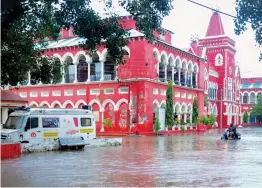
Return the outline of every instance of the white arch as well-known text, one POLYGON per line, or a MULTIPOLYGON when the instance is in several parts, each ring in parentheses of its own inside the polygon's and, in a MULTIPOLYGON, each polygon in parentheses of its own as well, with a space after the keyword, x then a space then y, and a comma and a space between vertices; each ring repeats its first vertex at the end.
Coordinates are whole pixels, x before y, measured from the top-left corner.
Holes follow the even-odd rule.
POLYGON ((212 114, 216 117, 218 115, 218 111, 217 106, 218 105, 214 104, 212 110, 212 114))
POLYGON ((187 113, 187 105, 184 103, 182 103, 181 107, 181 112, 183 113, 187 113), (184 111, 182 111, 183 107, 184 109, 184 111))
POLYGON ((102 52, 101 51, 101 55, 100 58, 104 60, 105 60, 108 53, 108 52, 107 48, 104 48, 102 52))
POLYGON ((52 55, 52 57, 56 57, 57 58, 61 61, 62 61, 62 57, 58 54, 56 53, 52 55))
POLYGON ((114 109, 114 112, 116 110, 116 106, 113 100, 109 99, 107 99, 103 102, 102 107, 103 111, 104 110, 106 105, 109 103, 111 103, 113 105, 114 109))
POLYGON ((67 100, 63 103, 62 107, 65 108, 66 108, 66 107, 69 103, 74 109, 74 105, 75 106, 71 100, 67 100))
POLYGON ((124 98, 120 99, 116 104, 116 110, 119 110, 121 104, 124 103, 128 104, 128 100, 124 98))
POLYGON ((262 95, 262 91, 257 91, 256 94, 257 97, 259 94, 262 95))
POLYGON ((88 104, 92 107, 94 103, 95 104, 96 103, 99 107, 100 111, 102 109, 101 104, 97 99, 95 99, 91 100, 88 104))
POLYGON ((156 98, 153 102, 153 104, 157 104, 158 107, 160 107, 160 104, 158 100, 156 98))
POLYGON ((153 55, 156 55, 158 57, 154 57, 157 59, 157 63, 161 62, 160 61, 160 53, 158 49, 156 48, 154 48, 153 51, 153 55))
POLYGON ((36 105, 34 106, 38 107, 38 104, 34 101, 33 101, 28 105, 31 106, 36 105))
POLYGON ((193 64, 191 60, 189 60, 188 63, 188 70, 192 72, 193 72, 193 64))
POLYGON ((78 63, 81 56, 82 54, 85 58, 87 62, 87 56, 88 56, 85 51, 78 51, 75 56, 76 62, 78 63))
POLYGON ((44 106, 42 105, 47 105, 48 108, 50 108, 50 104, 46 101, 42 101, 39 105, 39 107, 44 106))
POLYGON ((190 113, 192 113, 193 108, 192 110, 192 104, 190 102, 187 107, 187 111, 190 113))
POLYGON ((184 58, 182 61, 182 69, 187 70, 188 68, 187 60, 184 58))
POLYGON ((160 108, 164 103, 166 106, 166 101, 164 100, 162 100, 160 104, 160 108))
POLYGON ((127 51, 129 58, 131 54, 130 49, 128 46, 124 46, 123 48, 122 46, 122 50, 126 51, 126 53, 127 51))
POLYGON ((56 100, 52 102, 50 106, 52 107, 50 108, 54 108, 56 104, 60 106, 60 108, 62 108, 62 104, 58 101, 56 100))
POLYGON ((171 67, 174 67, 175 65, 175 59, 173 55, 174 54, 169 54, 168 58, 167 62, 168 61, 168 64, 171 63, 171 67), (173 60, 171 62, 169 60, 173 60))
POLYGON ((176 112, 176 108, 178 108, 178 113, 181 113, 181 106, 179 102, 176 102, 174 106, 174 112, 176 112))
POLYGON ((162 63, 166 65, 168 60, 166 51, 162 51, 160 57, 160 59, 162 63), (165 59, 165 60, 166 61, 162 62, 162 57, 166 58, 165 59))
POLYGON ((78 108, 80 104, 82 104, 87 105, 86 101, 85 101, 81 99, 77 101, 75 105, 75 108, 78 108))
POLYGON ((63 55, 62 60, 64 63, 67 57, 71 57, 73 61, 72 63, 75 63, 76 62, 74 57, 72 53, 71 52, 67 52, 63 55))
POLYGON ((196 72, 198 73, 199 72, 199 68, 197 64, 196 62, 194 65, 194 70, 196 66, 196 72))
POLYGON ((175 62, 175 67, 179 69, 180 69, 182 64, 181 62, 181 58, 178 56, 177 55, 175 62))

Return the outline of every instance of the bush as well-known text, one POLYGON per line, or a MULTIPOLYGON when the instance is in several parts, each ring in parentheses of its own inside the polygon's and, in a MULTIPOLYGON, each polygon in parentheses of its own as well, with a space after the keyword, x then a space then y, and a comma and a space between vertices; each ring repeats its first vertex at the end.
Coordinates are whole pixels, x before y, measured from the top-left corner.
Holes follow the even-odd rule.
POLYGON ((184 133, 186 132, 185 126, 183 124, 181 127, 181 132, 184 133))
POLYGON ((154 123, 154 131, 158 136, 158 133, 161 127, 160 128, 160 123, 159 118, 155 118, 154 123))
POLYGON ((198 99, 196 96, 194 99, 193 107, 193 111, 192 120, 194 124, 197 124, 198 120, 197 121, 198 117, 198 99))
POLYGON ((112 128, 112 120, 110 119, 104 119, 103 123, 105 127, 110 128, 112 128))
POLYGON ((214 115, 212 113, 208 119, 208 125, 213 126, 215 124, 216 120, 214 115))
POLYGON ((243 123, 248 123, 248 115, 247 111, 245 111, 243 117, 243 123))
POLYGON ((206 115, 202 115, 199 120, 199 122, 205 125, 208 125, 209 124, 209 120, 206 115))

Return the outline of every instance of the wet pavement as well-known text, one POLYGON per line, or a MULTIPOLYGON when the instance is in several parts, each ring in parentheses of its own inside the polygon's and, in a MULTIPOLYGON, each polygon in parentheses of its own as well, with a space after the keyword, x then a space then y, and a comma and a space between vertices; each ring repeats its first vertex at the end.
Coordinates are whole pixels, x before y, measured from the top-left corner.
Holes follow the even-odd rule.
POLYGON ((262 128, 250 127, 252 128, 238 128, 242 135, 242 139, 235 141, 224 141, 220 140, 221 133, 220 130, 211 130, 206 133, 172 136, 164 137, 162 136, 156 137, 134 136, 124 137, 122 146, 114 147, 88 148, 82 151, 33 153, 21 156, 22 158, 10 160, 5 160, 1 162, 1 180, 2 186, 58 186, 62 187, 69 186, 95 186, 99 187, 104 186, 116 187, 131 186, 179 186, 188 187, 192 186, 237 187, 262 187, 262 128))

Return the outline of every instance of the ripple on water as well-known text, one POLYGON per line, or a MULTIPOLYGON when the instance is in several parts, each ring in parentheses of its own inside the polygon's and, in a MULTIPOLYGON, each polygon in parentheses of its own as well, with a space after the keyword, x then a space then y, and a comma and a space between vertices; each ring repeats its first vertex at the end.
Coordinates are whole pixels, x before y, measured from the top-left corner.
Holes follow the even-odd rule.
POLYGON ((262 128, 244 128, 239 130, 242 135, 242 139, 237 141, 220 141, 221 131, 216 130, 212 130, 206 133, 186 135, 181 135, 165 137, 125 137, 121 147, 98 148, 87 148, 83 151, 34 153, 26 155, 19 159, 1 161, 2 167, 2 185, 7 186, 115 186, 119 187, 130 186, 145 186, 149 187, 160 186, 175 186, 179 187, 200 186, 212 186, 217 187, 238 186, 259 187, 262 183, 262 128))

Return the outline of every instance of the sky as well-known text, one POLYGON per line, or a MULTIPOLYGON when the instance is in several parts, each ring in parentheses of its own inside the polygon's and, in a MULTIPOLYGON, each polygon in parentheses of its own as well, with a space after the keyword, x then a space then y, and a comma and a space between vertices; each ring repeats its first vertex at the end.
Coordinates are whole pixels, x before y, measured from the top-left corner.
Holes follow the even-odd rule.
MULTIPOLYGON (((199 38, 205 37, 206 32, 210 18, 213 12, 210 10, 192 3, 186 0, 173 0, 174 9, 170 12, 169 16, 165 17, 162 24, 163 27, 172 31, 175 33, 172 38, 172 42, 174 46, 181 48, 187 48, 189 47, 191 35, 198 35, 199 38)), ((241 72, 241 77, 262 77, 262 62, 259 62, 259 55, 260 49, 256 43, 255 38, 255 34, 249 25, 248 30, 243 34, 239 36, 234 34, 234 23, 233 18, 220 14, 224 28, 225 34, 232 38, 236 43, 236 61, 239 63, 241 72)), ((213 8, 217 8, 221 11, 236 16, 235 5, 235 0, 194 0, 194 1, 205 5, 213 8)), ((104 5, 103 0, 92 0, 92 7, 98 12, 102 14, 104 11, 105 6, 104 5)), ((117 5, 117 0, 113 0, 114 9, 110 10, 116 12, 120 14, 125 14, 125 12, 122 8, 117 5)))

